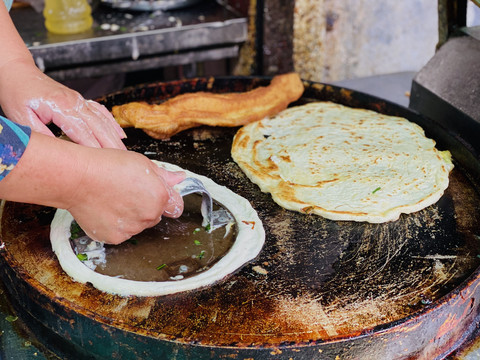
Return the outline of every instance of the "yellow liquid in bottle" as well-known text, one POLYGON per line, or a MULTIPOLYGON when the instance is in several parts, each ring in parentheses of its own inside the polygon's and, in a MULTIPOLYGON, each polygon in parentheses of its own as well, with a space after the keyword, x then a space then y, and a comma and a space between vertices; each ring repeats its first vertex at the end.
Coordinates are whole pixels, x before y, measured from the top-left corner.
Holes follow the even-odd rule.
POLYGON ((91 8, 87 1, 88 0, 45 0, 45 5, 43 13, 45 18, 45 25, 48 31, 57 34, 74 34, 83 32, 91 28, 93 21, 91 14, 91 8))

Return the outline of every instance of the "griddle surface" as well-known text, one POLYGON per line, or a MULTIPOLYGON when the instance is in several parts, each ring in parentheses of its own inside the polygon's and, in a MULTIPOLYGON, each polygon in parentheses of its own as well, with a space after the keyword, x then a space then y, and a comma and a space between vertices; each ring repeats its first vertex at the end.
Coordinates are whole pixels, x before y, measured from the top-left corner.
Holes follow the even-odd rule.
MULTIPOLYGON (((91 286, 73 282, 62 270, 50 248, 48 232, 53 209, 21 204, 7 203, 2 219, 3 261, 15 272, 18 281, 26 282, 36 291, 58 305, 93 322, 161 341, 173 340, 178 343, 199 346, 245 348, 274 348, 284 346, 308 346, 366 335, 394 327, 394 325, 430 310, 474 274, 479 264, 480 245, 477 237, 480 199, 473 176, 458 161, 450 177, 450 186, 438 203, 414 214, 404 215, 397 221, 381 224, 330 221, 320 217, 285 210, 273 202, 269 194, 262 193, 243 173, 230 157, 230 147, 236 129, 202 127, 184 132, 167 141, 156 141, 135 128, 127 131, 129 149, 142 153, 153 159, 170 162, 210 178, 249 200, 261 218, 266 231, 266 244, 259 257, 213 287, 162 297, 122 297, 102 293, 91 286), (266 271, 259 273, 257 265, 266 271)), ((104 99, 108 106, 133 96, 131 92, 104 99)), ((351 93, 343 93, 345 103, 355 103, 351 93)), ((385 109, 386 104, 370 103, 369 107, 385 109)), ((312 100, 307 95, 316 88, 310 87, 301 102, 312 100)))

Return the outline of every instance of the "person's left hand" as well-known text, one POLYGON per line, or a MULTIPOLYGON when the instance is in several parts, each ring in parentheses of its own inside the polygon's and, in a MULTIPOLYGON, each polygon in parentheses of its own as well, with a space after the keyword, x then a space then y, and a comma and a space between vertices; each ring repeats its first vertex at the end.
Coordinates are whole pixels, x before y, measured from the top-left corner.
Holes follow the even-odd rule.
POLYGON ((124 132, 107 109, 103 105, 90 100, 86 100, 77 92, 55 81, 40 71, 33 62, 25 61, 9 62, 8 66, 0 70, 0 105, 8 118, 20 124, 29 126, 35 131, 48 135, 54 136, 46 124, 52 122, 58 126, 70 139, 79 144, 94 147, 126 149, 121 139, 126 137, 124 132))

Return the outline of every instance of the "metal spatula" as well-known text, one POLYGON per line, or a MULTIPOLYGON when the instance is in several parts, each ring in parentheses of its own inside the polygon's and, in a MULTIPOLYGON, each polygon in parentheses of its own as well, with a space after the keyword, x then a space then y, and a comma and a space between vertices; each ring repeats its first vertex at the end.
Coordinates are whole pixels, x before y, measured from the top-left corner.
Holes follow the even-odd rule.
POLYGON ((213 201, 211 196, 201 181, 195 178, 187 178, 173 187, 179 192, 182 197, 194 193, 199 193, 202 195, 201 212, 203 217, 202 226, 206 228, 209 232, 233 222, 234 220, 228 211, 222 208, 214 211, 213 208, 213 201))

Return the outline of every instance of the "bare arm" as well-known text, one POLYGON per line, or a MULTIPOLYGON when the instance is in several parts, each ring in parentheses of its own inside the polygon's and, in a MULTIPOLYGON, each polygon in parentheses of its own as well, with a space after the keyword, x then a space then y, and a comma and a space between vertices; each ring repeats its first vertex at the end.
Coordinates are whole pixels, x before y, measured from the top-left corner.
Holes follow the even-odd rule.
POLYGON ((19 162, 13 169, 0 183, 0 198, 8 200, 51 206, 69 210, 82 228, 91 237, 99 241, 110 243, 119 243, 149 227, 153 226, 159 222, 162 216, 179 217, 183 209, 183 200, 171 187, 183 179, 183 175, 162 170, 141 154, 113 149, 98 149, 86 147, 37 133, 32 133, 29 144, 19 162))

